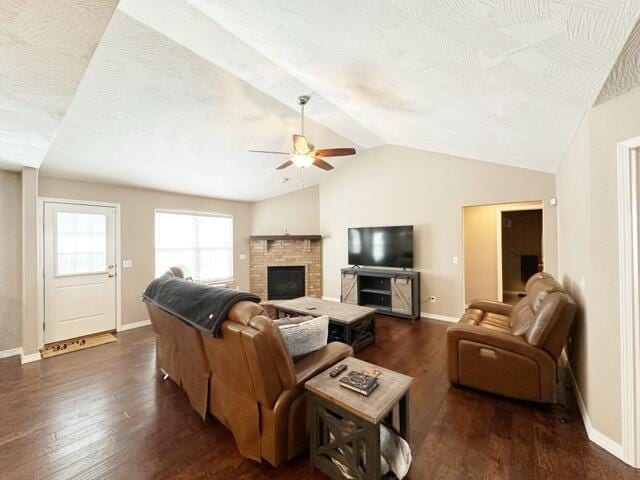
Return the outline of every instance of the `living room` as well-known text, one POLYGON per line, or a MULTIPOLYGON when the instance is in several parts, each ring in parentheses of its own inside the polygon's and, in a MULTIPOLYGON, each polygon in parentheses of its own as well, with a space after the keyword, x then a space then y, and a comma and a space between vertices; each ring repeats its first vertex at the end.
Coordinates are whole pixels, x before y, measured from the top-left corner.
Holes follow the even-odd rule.
POLYGON ((197 0, 16 2, 0 0, 0 49, 3 132, 0 136, 0 341, 0 466, 6 478, 380 478, 382 471, 400 478, 637 478, 640 459, 640 342, 636 163, 640 146, 640 1, 385 2, 238 2, 197 0), (536 248, 510 246, 521 220, 528 214, 538 229, 520 234, 536 248), (356 372, 374 389, 353 392, 339 383, 356 372))

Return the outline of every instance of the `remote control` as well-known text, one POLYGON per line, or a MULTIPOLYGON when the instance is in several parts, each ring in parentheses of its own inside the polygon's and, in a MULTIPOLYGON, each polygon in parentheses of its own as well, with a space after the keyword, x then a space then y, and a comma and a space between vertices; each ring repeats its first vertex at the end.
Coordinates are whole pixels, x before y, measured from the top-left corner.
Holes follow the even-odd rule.
POLYGON ((334 378, 337 376, 347 368, 348 367, 344 364, 341 364, 330 371, 329 376, 330 374, 330 377, 334 378))

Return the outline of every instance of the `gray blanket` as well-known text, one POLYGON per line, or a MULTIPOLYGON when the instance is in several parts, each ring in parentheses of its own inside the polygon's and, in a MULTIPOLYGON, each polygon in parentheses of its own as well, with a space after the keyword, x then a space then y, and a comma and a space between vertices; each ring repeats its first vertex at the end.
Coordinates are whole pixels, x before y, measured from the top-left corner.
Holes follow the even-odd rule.
POLYGON ((260 297, 254 294, 227 288, 210 286, 205 284, 197 283, 166 275, 155 279, 148 286, 143 294, 143 299, 153 304, 193 326, 215 337, 221 337, 221 325, 234 305, 240 301, 260 302, 260 297))

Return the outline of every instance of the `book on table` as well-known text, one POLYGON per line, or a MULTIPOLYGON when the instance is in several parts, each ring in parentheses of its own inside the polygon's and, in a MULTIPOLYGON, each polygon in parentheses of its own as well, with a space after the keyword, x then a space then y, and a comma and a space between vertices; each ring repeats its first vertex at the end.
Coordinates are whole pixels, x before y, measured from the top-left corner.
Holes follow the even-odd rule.
POLYGON ((363 395, 367 396, 379 385, 377 376, 369 375, 358 371, 352 370, 339 380, 340 386, 347 388, 363 395))

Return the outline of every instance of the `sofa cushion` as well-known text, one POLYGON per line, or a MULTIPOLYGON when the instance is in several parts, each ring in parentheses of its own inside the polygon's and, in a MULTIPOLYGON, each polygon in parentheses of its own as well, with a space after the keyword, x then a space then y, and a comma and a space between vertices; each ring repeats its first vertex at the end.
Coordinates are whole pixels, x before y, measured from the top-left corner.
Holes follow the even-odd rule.
POLYGON ((546 297, 551 293, 556 292, 564 292, 563 288, 554 278, 542 278, 532 284, 527 290, 527 297, 529 301, 529 304, 534 314, 537 314, 542 306, 546 297))
POLYGON ((288 350, 292 357, 296 357, 308 354, 326 346, 328 336, 329 318, 326 314, 322 316, 299 319, 295 322, 290 319, 275 320, 274 323, 279 326, 283 338, 288 350))
POLYGON ((479 326, 492 329, 501 331, 510 332, 511 330, 511 325, 509 317, 494 313, 486 312, 483 317, 479 324, 479 326))
POLYGON ((528 330, 534 317, 534 313, 530 306, 528 298, 524 297, 513 308, 510 320, 511 320, 511 331, 512 335, 525 336, 528 330))
POLYGON ((463 324, 472 325, 477 325, 482 319, 484 313, 481 309, 468 308, 465 312, 459 321, 459 323, 463 324))

